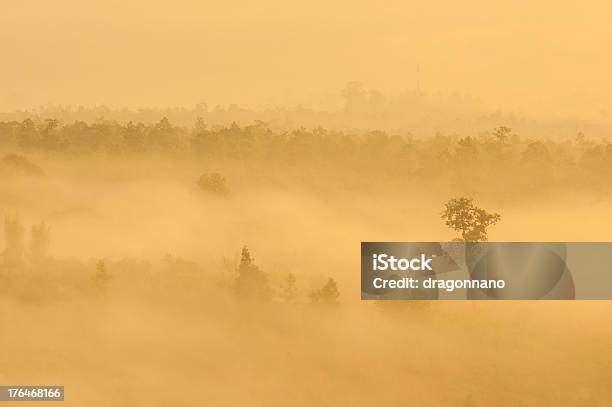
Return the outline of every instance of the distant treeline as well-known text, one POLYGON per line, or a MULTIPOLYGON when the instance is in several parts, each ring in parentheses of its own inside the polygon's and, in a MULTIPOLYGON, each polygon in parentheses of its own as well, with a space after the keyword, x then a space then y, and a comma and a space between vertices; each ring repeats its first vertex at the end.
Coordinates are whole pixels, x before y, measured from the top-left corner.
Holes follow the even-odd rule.
POLYGON ((612 144, 605 139, 591 140, 579 133, 573 140, 562 141, 522 138, 507 127, 499 127, 478 135, 461 137, 440 134, 423 138, 396 135, 381 131, 349 133, 321 128, 302 128, 289 131, 272 131, 264 121, 249 125, 209 126, 200 119, 190 128, 174 125, 164 118, 155 124, 132 123, 122 124, 113 121, 81 122, 62 124, 58 120, 0 122, 0 147, 25 151, 39 151, 74 154, 99 153, 110 153, 114 155, 155 153, 202 159, 246 162, 310 167, 342 172, 348 171, 376 176, 387 175, 397 178, 443 179, 480 189, 509 187, 513 184, 521 189, 542 187, 587 184, 607 191, 607 181, 612 173, 612 144))
POLYGON ((139 109, 111 108, 103 105, 93 107, 50 105, 31 110, 0 112, 0 121, 21 121, 29 119, 39 122, 51 117, 63 123, 83 122, 92 123, 103 120, 122 123, 134 122, 149 125, 156 124, 163 116, 177 126, 190 127, 199 117, 211 126, 228 126, 234 122, 243 127, 260 120, 268 123, 270 128, 277 131, 290 130, 303 126, 308 128, 321 127, 331 130, 362 132, 372 130, 381 130, 404 135, 411 134, 421 137, 434 135, 439 132, 465 136, 482 132, 502 124, 512 128, 525 137, 565 139, 572 138, 580 132, 592 137, 606 137, 612 135, 612 118, 609 113, 595 111, 586 117, 571 117, 562 114, 552 117, 515 112, 490 107, 478 99, 468 95, 454 94, 449 95, 424 93, 418 90, 407 90, 393 96, 365 88, 360 83, 349 83, 338 95, 330 95, 335 102, 323 109, 318 109, 301 106, 251 109, 232 104, 228 106, 208 106, 205 102, 188 107, 144 108, 139 109))

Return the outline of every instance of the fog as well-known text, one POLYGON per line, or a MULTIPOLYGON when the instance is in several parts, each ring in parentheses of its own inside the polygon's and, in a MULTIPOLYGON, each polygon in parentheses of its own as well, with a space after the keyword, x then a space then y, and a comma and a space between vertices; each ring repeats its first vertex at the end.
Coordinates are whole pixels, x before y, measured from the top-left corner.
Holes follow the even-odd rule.
POLYGON ((312 2, 300 4, 271 0, 261 2, 131 1, 90 1, 86 3, 67 0, 52 2, 29 0, 17 2, 4 1, 0 24, 0 41, 3 53, 0 69, 0 110, 27 109, 49 103, 77 106, 107 105, 124 107, 191 106, 204 101, 212 106, 234 104, 252 108, 301 105, 328 110, 341 106, 337 92, 349 81, 359 81, 392 96, 406 89, 446 94, 468 94, 481 98, 488 106, 533 115, 575 116, 609 121, 612 57, 609 46, 612 34, 607 18, 611 11, 609 1, 595 0, 575 4, 546 1, 469 1, 455 4, 441 1, 415 4, 392 0, 381 4, 368 1, 312 2))
POLYGON ((64 385, 67 406, 459 406, 605 406, 611 401, 610 304, 604 301, 401 301, 360 301, 360 241, 450 241, 463 236, 445 226, 442 214, 446 203, 461 197, 501 217, 481 235, 492 241, 610 241, 612 156, 611 3, 595 0, 575 4, 524 0, 410 3, 399 1, 230 1, 2 0, 0 4, 0 385, 64 385))
POLYGON ((499 131, 473 138, 398 139, 381 133, 347 135, 339 149, 333 149, 337 134, 320 130, 277 134, 261 126, 185 130, 165 123, 143 128, 149 143, 142 152, 131 152, 131 127, 99 122, 74 133, 69 125, 49 130, 49 123, 25 123, 4 124, 0 203, 5 220, 1 276, 0 382, 66 385, 66 405, 113 406, 136 405, 279 405, 398 404, 483 406, 488 405, 602 405, 612 396, 606 379, 612 368, 606 352, 612 333, 606 321, 611 308, 604 302, 398 302, 381 304, 359 300, 359 249, 361 241, 436 241, 457 238, 439 217, 446 199, 467 194, 476 198, 479 205, 502 214, 502 221, 488 232, 490 241, 607 241, 611 231, 602 223, 611 208, 604 175, 610 172, 607 143, 581 139, 564 142, 533 142, 516 136, 495 138, 499 131), (265 281, 240 287, 241 272, 254 265, 265 281), (44 220, 49 246, 44 251, 29 229, 44 220), (340 297, 313 296, 331 276, 337 284, 340 297), (186 130, 193 143, 156 151, 152 146, 183 137, 186 130), (23 229, 20 239, 9 232, 16 219, 23 229), (123 129, 125 141, 115 145, 116 129, 123 129), (266 297, 249 297, 265 283, 266 297), (296 277, 292 296, 288 287, 288 273, 296 277), (247 246, 252 259, 245 263, 243 247, 247 246))

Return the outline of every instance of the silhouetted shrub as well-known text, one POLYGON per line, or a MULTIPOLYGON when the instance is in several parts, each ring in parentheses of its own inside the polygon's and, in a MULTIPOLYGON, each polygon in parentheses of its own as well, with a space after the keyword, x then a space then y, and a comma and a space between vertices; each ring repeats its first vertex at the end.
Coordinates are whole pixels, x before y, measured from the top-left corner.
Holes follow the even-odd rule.
POLYGON ((214 172, 212 173, 205 173, 201 175, 197 183, 200 188, 204 191, 212 193, 218 195, 225 195, 229 193, 227 186, 226 179, 219 173, 214 172))

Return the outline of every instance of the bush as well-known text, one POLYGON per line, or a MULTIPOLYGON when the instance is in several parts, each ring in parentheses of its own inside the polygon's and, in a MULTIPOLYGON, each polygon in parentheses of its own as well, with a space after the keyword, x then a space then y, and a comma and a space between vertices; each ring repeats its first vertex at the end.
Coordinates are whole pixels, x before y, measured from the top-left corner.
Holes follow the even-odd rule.
POLYGON ((200 177, 197 183, 200 188, 204 191, 216 194, 217 195, 225 195, 229 192, 226 183, 226 179, 219 173, 214 172, 212 173, 203 173, 200 177))

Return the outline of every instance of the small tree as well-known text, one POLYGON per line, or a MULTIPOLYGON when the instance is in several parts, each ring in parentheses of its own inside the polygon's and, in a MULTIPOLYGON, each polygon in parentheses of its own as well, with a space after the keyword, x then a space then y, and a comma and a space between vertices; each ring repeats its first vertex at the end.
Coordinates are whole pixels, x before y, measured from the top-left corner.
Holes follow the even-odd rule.
POLYGON ((309 296, 313 303, 329 305, 335 305, 339 302, 337 300, 340 295, 336 281, 330 277, 325 285, 321 289, 312 291, 309 296))
POLYGON ((285 281, 285 283, 282 289, 282 295, 285 301, 289 302, 294 301, 298 294, 298 290, 296 284, 297 279, 293 273, 289 272, 285 281))
POLYGON ((492 132, 492 134, 495 138, 500 144, 506 144, 509 142, 512 135, 512 129, 509 128, 504 126, 503 126, 495 128, 492 132))
POLYGON ((445 205, 445 210, 441 213, 441 218, 447 226, 457 231, 461 232, 461 241, 472 242, 487 240, 487 228, 497 223, 502 217, 496 213, 490 213, 483 209, 477 207, 473 202, 472 198, 461 197, 456 199, 449 200, 445 205))
POLYGON ((101 259, 96 262, 96 269, 95 280, 99 282, 103 282, 108 280, 112 277, 111 276, 107 270, 106 268, 105 261, 101 259))
POLYGON ((248 299, 267 300, 270 296, 270 291, 267 275, 254 264, 254 260, 246 246, 243 246, 241 253, 241 258, 238 270, 238 276, 235 282, 235 287, 238 297, 242 299, 248 299))

